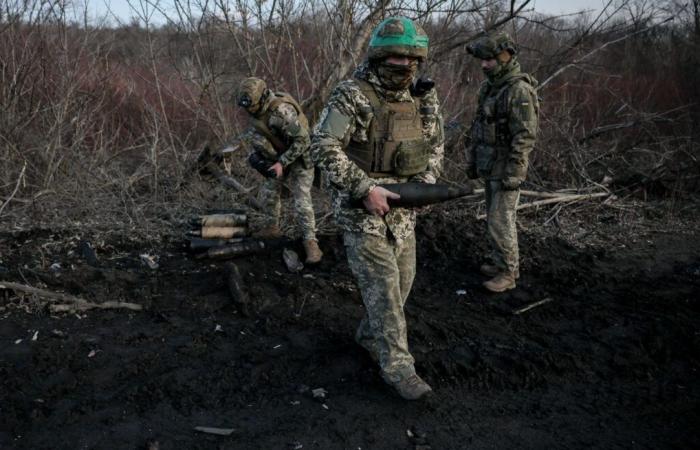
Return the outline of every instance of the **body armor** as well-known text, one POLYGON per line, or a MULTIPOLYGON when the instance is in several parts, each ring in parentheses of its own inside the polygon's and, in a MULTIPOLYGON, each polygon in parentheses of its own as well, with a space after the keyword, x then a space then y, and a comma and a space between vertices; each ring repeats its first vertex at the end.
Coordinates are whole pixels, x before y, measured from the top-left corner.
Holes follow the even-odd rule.
POLYGON ((380 100, 372 85, 366 81, 357 79, 358 84, 363 94, 368 98, 374 116, 367 131, 367 141, 359 142, 351 138, 345 150, 348 157, 372 178, 378 178, 390 176, 408 177, 427 170, 429 154, 429 146, 422 132, 421 99, 413 96, 413 102, 389 102, 380 100))
POLYGON ((500 87, 494 95, 489 95, 485 90, 480 93, 477 114, 472 126, 471 135, 475 145, 476 167, 479 175, 491 178, 502 178, 510 150, 510 145, 512 137, 509 127, 509 88, 519 80, 530 81, 525 74, 521 76, 516 76, 500 87))
POLYGON ((268 126, 269 120, 271 116, 280 104, 287 103, 293 106, 297 113, 300 126, 304 129, 308 131, 309 127, 308 121, 299 103, 289 94, 283 92, 273 93, 266 110, 260 116, 252 118, 252 125, 258 132, 268 139, 279 155, 286 151, 290 143, 286 142, 281 138, 272 130, 268 126))

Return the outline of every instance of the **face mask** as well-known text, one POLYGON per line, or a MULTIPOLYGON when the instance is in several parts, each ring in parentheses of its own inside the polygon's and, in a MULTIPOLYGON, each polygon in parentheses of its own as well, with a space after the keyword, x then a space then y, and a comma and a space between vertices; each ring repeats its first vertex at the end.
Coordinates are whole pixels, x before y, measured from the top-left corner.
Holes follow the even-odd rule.
POLYGON ((390 90, 402 90, 408 88, 413 80, 418 68, 418 61, 414 60, 407 65, 399 65, 383 62, 377 66, 377 74, 383 86, 390 90))

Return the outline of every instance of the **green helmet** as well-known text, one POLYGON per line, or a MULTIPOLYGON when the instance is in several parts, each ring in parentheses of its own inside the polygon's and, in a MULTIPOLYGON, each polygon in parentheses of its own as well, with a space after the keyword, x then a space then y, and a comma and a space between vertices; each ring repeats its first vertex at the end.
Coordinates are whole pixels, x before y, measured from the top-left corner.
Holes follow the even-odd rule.
POLYGON ((405 17, 391 17, 382 21, 373 31, 369 45, 368 56, 370 60, 382 59, 392 55, 400 55, 422 59, 427 58, 429 40, 427 35, 420 25, 405 17))
POLYGON ((243 79, 239 86, 236 97, 236 101, 239 106, 246 108, 257 105, 260 101, 267 89, 265 81, 259 78, 253 77, 243 79))
POLYGON ((517 54, 517 49, 513 40, 506 32, 500 31, 494 31, 490 32, 483 32, 467 45, 467 52, 477 58, 486 60, 496 58, 498 54, 504 51, 508 51, 512 55, 517 54))

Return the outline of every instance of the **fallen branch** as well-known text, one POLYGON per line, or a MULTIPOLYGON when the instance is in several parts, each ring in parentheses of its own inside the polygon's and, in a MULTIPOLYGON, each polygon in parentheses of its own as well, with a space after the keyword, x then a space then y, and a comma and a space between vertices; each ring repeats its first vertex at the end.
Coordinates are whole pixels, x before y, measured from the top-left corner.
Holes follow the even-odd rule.
POLYGON ((515 315, 519 315, 532 309, 550 302, 554 299, 548 297, 544 299, 533 303, 517 310, 513 311, 514 316, 515 315))
POLYGON ((93 309, 126 309, 134 311, 140 311, 143 309, 142 305, 132 303, 115 301, 109 301, 101 303, 95 303, 82 300, 81 302, 77 302, 73 304, 64 304, 50 305, 49 307, 51 312, 57 313, 62 312, 72 312, 85 311, 93 309))
POLYGON ((51 312, 64 312, 83 311, 91 309, 127 309, 135 311, 139 311, 143 309, 142 305, 125 302, 110 301, 102 303, 95 303, 67 294, 54 292, 17 283, 0 281, 0 289, 7 289, 22 292, 51 300, 65 302, 64 304, 50 305, 51 312))
MULTIPOLYGON (((606 192, 600 192, 602 193, 583 194, 573 195, 567 194, 528 203, 520 204, 516 207, 516 210, 520 210, 524 209, 565 202, 578 202, 595 198, 606 197, 611 194, 606 192)), ((479 214, 476 219, 482 219, 486 218, 486 214, 479 214)))
POLYGON ((202 426, 196 426, 194 429, 197 431, 208 434, 223 436, 228 436, 234 433, 237 429, 229 428, 222 428, 202 426))

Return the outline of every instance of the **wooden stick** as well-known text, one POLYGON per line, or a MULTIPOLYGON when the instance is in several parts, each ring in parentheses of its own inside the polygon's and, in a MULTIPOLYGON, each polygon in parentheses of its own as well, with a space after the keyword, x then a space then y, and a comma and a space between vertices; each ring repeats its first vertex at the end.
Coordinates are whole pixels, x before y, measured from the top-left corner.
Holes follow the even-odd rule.
POLYGON ((76 311, 78 310, 82 311, 90 309, 128 309, 138 311, 143 309, 142 305, 131 303, 110 301, 102 303, 93 303, 77 297, 67 294, 54 292, 17 283, 0 281, 0 289, 6 289, 23 292, 52 300, 67 302, 67 304, 51 305, 50 309, 54 312, 76 311))
POLYGON ((514 315, 519 315, 523 313, 539 306, 543 305, 552 301, 553 299, 549 297, 548 297, 544 299, 533 303, 527 306, 514 311, 513 312, 514 315))
MULTIPOLYGON (((564 202, 575 202, 608 196, 611 194, 607 193, 591 193, 593 194, 564 195, 528 203, 520 204, 516 207, 516 210, 520 210, 540 206, 564 202)), ((486 214, 479 214, 476 219, 482 219, 486 218, 486 214)))
POLYGON ((236 430, 232 428, 222 428, 202 426, 196 426, 194 429, 197 431, 208 434, 223 436, 228 436, 234 433, 236 430))
POLYGON ((142 305, 132 303, 115 301, 109 301, 101 303, 95 303, 82 300, 84 301, 72 304, 65 304, 49 305, 50 311, 55 313, 60 312, 69 312, 86 311, 92 309, 126 309, 134 311, 140 311, 143 309, 142 305))

